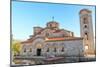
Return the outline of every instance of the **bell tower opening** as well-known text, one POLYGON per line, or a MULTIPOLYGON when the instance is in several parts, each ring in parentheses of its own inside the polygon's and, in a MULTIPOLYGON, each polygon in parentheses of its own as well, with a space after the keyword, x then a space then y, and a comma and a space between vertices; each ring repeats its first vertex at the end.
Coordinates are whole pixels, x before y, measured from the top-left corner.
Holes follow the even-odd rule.
POLYGON ((85 39, 88 40, 88 35, 86 31, 85 34, 85 39))
POLYGON ((86 24, 88 23, 88 18, 86 17, 83 18, 83 23, 86 24))

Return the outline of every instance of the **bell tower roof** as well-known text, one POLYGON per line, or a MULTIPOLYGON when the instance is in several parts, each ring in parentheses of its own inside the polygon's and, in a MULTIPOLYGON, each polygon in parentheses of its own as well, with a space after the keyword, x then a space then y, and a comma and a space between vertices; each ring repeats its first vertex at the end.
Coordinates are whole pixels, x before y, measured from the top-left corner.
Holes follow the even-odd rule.
POLYGON ((91 11, 87 9, 83 9, 81 10, 80 10, 79 14, 86 14, 91 13, 91 11))

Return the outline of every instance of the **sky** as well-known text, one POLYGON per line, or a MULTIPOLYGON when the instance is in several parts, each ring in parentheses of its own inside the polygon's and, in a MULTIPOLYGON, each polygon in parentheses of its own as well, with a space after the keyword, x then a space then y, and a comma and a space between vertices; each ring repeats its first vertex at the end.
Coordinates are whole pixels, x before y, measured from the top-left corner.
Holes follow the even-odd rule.
POLYGON ((50 21, 52 21, 52 17, 54 17, 54 21, 57 21, 59 24, 61 29, 64 29, 74 32, 74 35, 79 37, 80 35, 80 27, 79 12, 80 10, 86 8, 84 9, 88 9, 92 11, 92 15, 93 27, 94 32, 95 30, 95 6, 78 5, 70 4, 61 4, 47 3, 31 2, 26 2, 16 1, 12 1, 12 34, 14 39, 23 40, 25 40, 29 38, 29 36, 33 34, 33 27, 38 26, 45 28, 46 27, 46 23, 50 21))

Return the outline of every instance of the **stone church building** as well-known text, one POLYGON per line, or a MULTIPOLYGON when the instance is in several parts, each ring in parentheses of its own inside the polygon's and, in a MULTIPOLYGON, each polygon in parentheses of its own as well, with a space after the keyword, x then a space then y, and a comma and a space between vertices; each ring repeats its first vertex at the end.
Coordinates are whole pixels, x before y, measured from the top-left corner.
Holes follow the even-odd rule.
POLYGON ((31 37, 25 41, 21 42, 22 46, 22 48, 20 54, 20 55, 33 56, 41 56, 48 57, 63 56, 84 56, 84 53, 87 53, 92 51, 93 53, 94 47, 94 39, 93 34, 92 19, 91 13, 92 13, 91 11, 86 9, 82 9, 79 13, 80 19, 80 30, 81 36, 79 37, 74 36, 74 32, 64 29, 61 29, 59 28, 60 26, 59 22, 55 21, 51 21, 47 22, 46 26, 45 28, 39 27, 34 27, 33 30, 34 30, 33 35, 29 36, 31 37))

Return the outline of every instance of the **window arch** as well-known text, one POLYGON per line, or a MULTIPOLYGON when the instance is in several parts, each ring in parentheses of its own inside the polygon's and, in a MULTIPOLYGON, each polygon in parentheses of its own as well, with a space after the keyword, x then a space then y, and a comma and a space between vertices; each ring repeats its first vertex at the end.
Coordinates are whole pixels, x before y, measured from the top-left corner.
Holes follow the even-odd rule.
POLYGON ((85 32, 85 39, 88 40, 88 34, 89 33, 85 32))
POLYGON ((38 48, 42 48, 42 46, 43 48, 42 43, 36 43, 35 47, 38 48))

